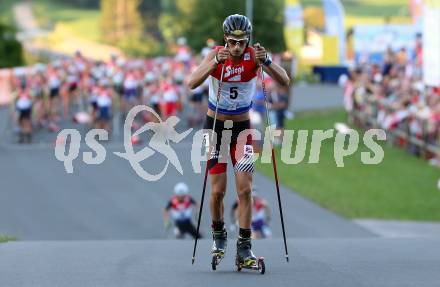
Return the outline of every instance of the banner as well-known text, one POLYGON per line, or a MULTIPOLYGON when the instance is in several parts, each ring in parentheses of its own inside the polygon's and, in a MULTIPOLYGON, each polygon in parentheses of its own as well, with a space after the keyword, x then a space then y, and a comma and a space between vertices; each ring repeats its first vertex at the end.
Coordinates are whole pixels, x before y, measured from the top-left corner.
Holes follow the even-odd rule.
POLYGON ((420 33, 419 29, 414 25, 357 25, 353 27, 354 31, 353 39, 354 43, 355 63, 366 62, 374 62, 379 63, 383 62, 383 55, 387 48, 391 48, 392 50, 397 51, 403 47, 407 49, 409 55, 414 55, 415 41, 417 33, 420 33))
POLYGON ((293 52, 297 55, 300 55, 301 49, 303 45, 304 29, 303 14, 303 10, 298 0, 285 0, 284 25, 284 34, 286 45, 288 50, 293 52))
POLYGON ((425 85, 430 86, 440 87, 440 0, 425 0, 425 3, 423 11, 423 40, 423 76, 425 85))
POLYGON ((339 62, 344 63, 346 59, 346 39, 344 21, 345 16, 343 6, 339 0, 322 0, 325 17, 325 24, 326 34, 329 36, 334 36, 338 37, 339 55, 339 62))

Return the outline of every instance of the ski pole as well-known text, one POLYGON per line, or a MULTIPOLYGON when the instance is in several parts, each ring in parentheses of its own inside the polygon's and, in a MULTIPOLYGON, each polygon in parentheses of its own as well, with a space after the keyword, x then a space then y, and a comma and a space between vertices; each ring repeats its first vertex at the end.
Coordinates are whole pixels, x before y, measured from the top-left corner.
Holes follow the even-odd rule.
POLYGON ((264 74, 263 65, 261 65, 261 73, 262 87, 265 101, 266 115, 266 122, 268 126, 269 130, 269 137, 271 148, 273 169, 274 173, 277 193, 278 203, 281 222, 284 242, 285 252, 285 257, 287 262, 289 262, 289 259, 286 238, 285 231, 283 214, 280 194, 279 187, 278 176, 277 172, 275 155, 274 151, 274 147, 272 141, 271 127, 270 122, 268 108, 268 104, 267 93, 264 80, 264 74))
MULTIPOLYGON (((211 148, 208 149, 208 155, 207 153, 208 158, 205 171, 203 187, 200 206, 198 217, 198 219, 196 235, 193 252, 192 260, 192 264, 194 264, 195 260, 195 256, 197 245, 199 235, 199 231, 203 207, 206 188, 207 179, 209 168, 209 159, 211 152, 211 148)), ((213 127, 211 133, 210 140, 209 138, 210 144, 209 142, 210 146, 214 139, 214 135, 217 117, 218 109, 218 102, 220 97, 222 85, 224 69, 225 68, 225 64, 223 62, 222 66, 219 84, 217 93, 216 102, 216 107, 215 111, 213 127)), ((214 145, 214 149, 215 147, 217 145, 214 145)))

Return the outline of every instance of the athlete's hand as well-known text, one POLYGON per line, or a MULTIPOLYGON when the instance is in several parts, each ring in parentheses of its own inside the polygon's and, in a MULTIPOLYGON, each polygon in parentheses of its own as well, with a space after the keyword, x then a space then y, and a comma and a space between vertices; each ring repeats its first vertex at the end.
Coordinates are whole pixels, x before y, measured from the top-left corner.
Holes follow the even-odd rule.
POLYGON ((257 43, 253 46, 255 50, 255 56, 257 60, 257 64, 260 65, 262 65, 264 61, 265 61, 267 56, 267 52, 265 48, 264 47, 259 44, 261 43, 257 43))
POLYGON ((221 48, 220 48, 217 54, 217 59, 219 63, 223 63, 230 57, 230 53, 228 49, 223 47, 221 48))

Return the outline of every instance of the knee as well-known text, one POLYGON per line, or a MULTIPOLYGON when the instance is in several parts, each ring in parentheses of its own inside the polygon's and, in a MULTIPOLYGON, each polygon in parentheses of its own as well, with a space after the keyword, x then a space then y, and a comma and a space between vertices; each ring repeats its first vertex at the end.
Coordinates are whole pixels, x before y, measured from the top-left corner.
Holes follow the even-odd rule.
POLYGON ((252 190, 251 188, 251 184, 242 184, 237 187, 238 196, 241 202, 242 200, 247 201, 251 199, 251 194, 252 190))
POLYGON ((211 196, 216 200, 223 200, 224 197, 226 192, 226 186, 223 184, 217 184, 212 187, 212 192, 211 196))

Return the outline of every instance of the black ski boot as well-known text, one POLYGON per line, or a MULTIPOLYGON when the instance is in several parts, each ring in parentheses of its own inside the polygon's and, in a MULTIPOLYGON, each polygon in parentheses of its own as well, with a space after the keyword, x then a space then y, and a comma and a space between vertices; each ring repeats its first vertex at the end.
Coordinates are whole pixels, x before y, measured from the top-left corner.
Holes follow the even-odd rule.
POLYGON ((258 270, 261 274, 265 274, 265 267, 264 258, 260 257, 257 258, 253 253, 251 248, 252 248, 251 240, 250 235, 250 230, 244 230, 240 229, 240 233, 246 234, 246 237, 239 236, 237 243, 237 250, 236 259, 235 263, 238 271, 242 271, 242 268, 254 270, 258 270))
POLYGON ((227 246, 227 232, 225 228, 224 228, 220 231, 212 231, 213 238, 212 253, 212 269, 216 271, 216 266, 218 265, 225 255, 227 246))
POLYGON ((237 252, 236 257, 237 263, 238 263, 244 267, 250 267, 255 265, 257 260, 251 249, 252 246, 250 238, 244 239, 243 238, 239 238, 237 242, 237 252))

